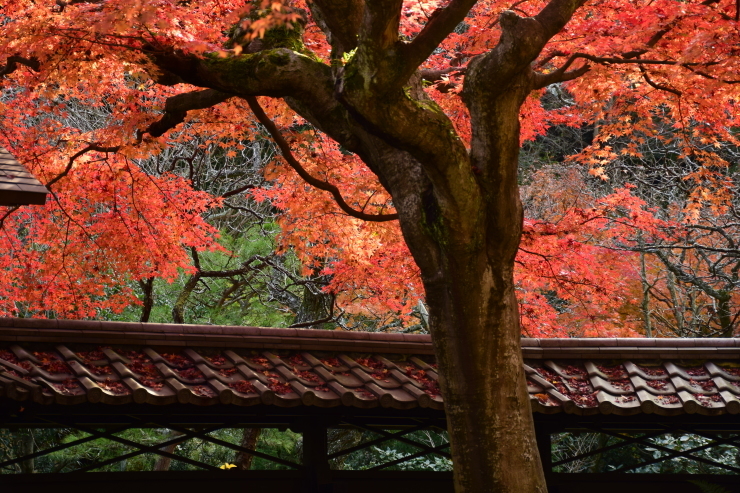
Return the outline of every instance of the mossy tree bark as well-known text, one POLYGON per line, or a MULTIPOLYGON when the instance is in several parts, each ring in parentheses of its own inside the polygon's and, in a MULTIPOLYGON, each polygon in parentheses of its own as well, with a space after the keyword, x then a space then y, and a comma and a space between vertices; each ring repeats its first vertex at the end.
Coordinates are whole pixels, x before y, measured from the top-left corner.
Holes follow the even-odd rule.
MULTIPOLYGON (((535 441, 534 429, 522 365, 518 308, 514 294, 513 267, 522 229, 522 212, 517 185, 519 138, 519 108, 532 90, 574 75, 566 73, 536 75, 530 66, 550 38, 559 32, 580 4, 578 0, 552 0, 537 16, 522 19, 509 10, 501 15, 502 34, 498 46, 469 63, 462 95, 471 115, 472 141, 468 150, 447 117, 422 91, 420 65, 465 17, 474 0, 453 0, 410 42, 401 42, 398 31, 402 0, 315 0, 311 6, 338 54, 346 47, 357 47, 349 62, 327 65, 295 50, 277 46, 228 59, 199 59, 175 53, 156 55, 155 61, 163 72, 160 83, 186 82, 239 97, 263 95, 283 98, 294 110, 347 149, 361 157, 392 196, 405 239, 421 271, 430 315, 430 327, 438 360, 455 465, 456 492, 545 492, 546 488, 535 441)), ((180 99, 181 112, 188 109, 187 97, 180 99)))

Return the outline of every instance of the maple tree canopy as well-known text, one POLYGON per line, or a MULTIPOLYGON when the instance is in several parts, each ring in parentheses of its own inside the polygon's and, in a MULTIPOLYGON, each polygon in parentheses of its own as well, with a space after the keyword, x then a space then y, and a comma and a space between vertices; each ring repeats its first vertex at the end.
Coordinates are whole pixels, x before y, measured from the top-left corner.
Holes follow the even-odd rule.
MULTIPOLYGON (((571 283, 572 297, 616 298, 599 276, 623 272, 621 256, 612 257, 602 273, 556 253, 578 245, 578 235, 618 235, 621 228, 641 228, 657 235, 661 226, 626 189, 554 223, 523 220, 516 173, 520 143, 543 134, 550 125, 599 126, 593 142, 579 157, 596 177, 605 177, 605 167, 620 155, 639 155, 639 140, 618 150, 611 143, 628 135, 657 136, 656 123, 671 122, 674 132, 659 138, 673 140, 681 156, 694 162, 684 178, 693 184, 687 213, 730 206, 724 161, 706 145, 734 145, 738 91, 738 7, 731 0, 679 1, 572 0, 530 1, 419 0, 213 1, 64 0, 39 2, 7 1, 0 15, 3 90, 0 142, 42 178, 54 197, 42 216, 30 210, 9 211, 2 219, 2 270, 0 299, 8 312, 21 303, 74 316, 93 316, 99 309, 119 309, 135 299, 119 280, 177 276, 177 268, 192 269, 185 249, 217 249, 216 231, 200 215, 224 198, 190 190, 187 180, 173 174, 147 175, 134 163, 198 135, 228 150, 268 132, 286 160, 266 170, 273 185, 250 193, 290 212, 282 222, 284 240, 310 269, 326 269, 337 291, 370 290, 369 304, 403 313, 425 291, 450 425, 457 491, 544 491, 519 353, 520 318, 515 297, 514 265, 524 227, 518 283, 548 289, 578 270, 586 281, 571 283), (544 94, 554 86, 570 95, 567 103, 543 107, 544 94), (87 107, 89 118, 74 116, 71 107, 87 107), (385 296, 401 279, 402 297, 385 296), (372 273, 388 271, 387 282, 372 273)), ((553 312, 534 289, 522 314, 533 335, 541 335, 531 321, 557 330, 553 312)))

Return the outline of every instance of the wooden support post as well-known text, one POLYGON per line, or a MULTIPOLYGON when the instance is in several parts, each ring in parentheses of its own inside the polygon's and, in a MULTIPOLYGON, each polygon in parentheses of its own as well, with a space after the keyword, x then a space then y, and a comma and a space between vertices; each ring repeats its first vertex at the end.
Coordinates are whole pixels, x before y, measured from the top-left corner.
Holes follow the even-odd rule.
POLYGON ((552 454, 551 431, 549 427, 545 425, 540 425, 536 427, 536 434, 537 444, 544 472, 547 475, 552 473, 552 454))
POLYGON ((552 428, 545 424, 539 424, 535 426, 537 445, 549 493, 558 493, 560 490, 558 486, 553 484, 552 480, 553 476, 552 465, 552 445, 551 438, 552 428))
POLYGON ((304 490, 307 493, 331 493, 332 489, 328 456, 327 429, 327 424, 326 420, 319 417, 313 417, 302 422, 303 440, 303 462, 306 472, 306 478, 304 490))

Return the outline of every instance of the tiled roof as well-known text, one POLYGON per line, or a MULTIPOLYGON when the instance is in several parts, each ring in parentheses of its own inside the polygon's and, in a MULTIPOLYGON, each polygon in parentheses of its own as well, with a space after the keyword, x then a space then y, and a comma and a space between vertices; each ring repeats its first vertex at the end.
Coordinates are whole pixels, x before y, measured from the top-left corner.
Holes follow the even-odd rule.
POLYGON ((48 191, 37 179, 4 148, 0 147, 0 206, 8 206, 33 204, 44 205, 48 191))
MULTIPOLYGON (((0 318, 0 396, 16 400, 30 399, 41 404, 126 403, 215 405, 340 406, 363 408, 382 407, 402 410, 420 407, 443 411, 429 335, 419 335, 244 327, 153 324, 0 318)), ((538 413, 621 414, 654 413, 664 415, 698 413, 711 415, 740 413, 740 339, 522 339, 522 349, 533 410, 538 413)))

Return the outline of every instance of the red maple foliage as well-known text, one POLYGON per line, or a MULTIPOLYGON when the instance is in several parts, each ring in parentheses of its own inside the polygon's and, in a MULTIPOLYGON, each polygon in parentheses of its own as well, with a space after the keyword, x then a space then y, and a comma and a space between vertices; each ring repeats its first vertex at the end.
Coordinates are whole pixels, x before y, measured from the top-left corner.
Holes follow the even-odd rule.
MULTIPOLYGON (((187 249, 219 249, 216 231, 204 221, 202 212, 218 205, 220 199, 192 189, 185 178, 173 175, 146 176, 135 160, 162 153, 163 148, 205 132, 224 149, 257 135, 256 123, 243 121, 244 103, 233 100, 188 113, 188 124, 160 138, 131 138, 156 121, 167 98, 191 90, 187 85, 165 86, 152 82, 140 55, 152 46, 224 57, 239 56, 241 45, 224 48, 229 27, 239 21, 246 40, 301 17, 294 8, 307 8, 303 1, 290 2, 291 9, 272 8, 264 18, 250 21, 241 2, 206 2, 194 7, 168 2, 152 6, 124 1, 116 5, 82 2, 53 7, 10 1, 3 13, 16 21, 4 24, 0 52, 33 62, 28 70, 15 70, 11 77, 16 91, 2 105, 2 142, 52 188, 52 198, 44 209, 21 209, 3 219, 0 245, 9 255, 0 256, 0 312, 18 313, 12 300, 24 299, 24 310, 37 316, 94 317, 102 310, 119 311, 137 300, 128 281, 156 277, 170 280, 193 269, 187 249), (83 126, 74 112, 82 106, 101 123, 83 126)), ((648 128, 658 111, 685 130, 695 120, 706 124, 691 129, 711 141, 736 142, 728 123, 733 112, 724 111, 736 88, 717 82, 733 71, 730 12, 733 7, 726 2, 687 4, 676 10, 666 1, 643 5, 606 2, 580 9, 564 31, 544 51, 536 65, 547 73, 565 65, 577 68, 590 64, 580 77, 566 83, 573 105, 547 110, 541 102, 545 89, 535 91, 521 108, 522 141, 532 140, 557 123, 575 126, 599 121, 603 127, 593 146, 579 157, 598 178, 614 153, 609 140, 648 128), (659 65, 611 64, 609 56, 644 46, 644 38, 660 32, 660 43, 649 46, 657 57, 681 52, 680 62, 659 65), (619 95, 619 102, 606 109, 603 94, 619 95), (712 61, 700 48, 707 39, 713 40, 712 61)), ((650 212, 629 195, 619 191, 590 210, 571 208, 548 220, 527 220, 517 266, 517 279, 524 331, 536 337, 579 335, 635 335, 636 323, 617 312, 635 300, 634 256, 595 246, 587 239, 624 234, 627 227, 653 231, 650 212), (567 313, 560 313, 546 297, 552 292, 571 306, 567 313), (633 224, 604 229, 617 210, 633 224)), ((341 213, 323 191, 304 187, 300 177, 276 159, 264 170, 271 186, 250 191, 251 196, 282 210, 280 249, 294 251, 308 273, 317 270, 331 278, 326 290, 335 294, 337 304, 349 315, 396 316, 410 323, 412 309, 423 296, 418 272, 395 222, 367 223, 341 213)), ((428 95, 446 112, 463 141, 470 140, 469 116, 460 95, 467 62, 498 43, 497 17, 507 4, 482 0, 472 9, 461 32, 450 33, 424 67, 444 72, 427 87, 428 95)), ((337 186, 348 199, 370 213, 393 213, 390 197, 364 163, 317 130, 291 133, 290 148, 306 170, 337 186)), ((420 32, 439 1, 404 2, 400 33, 411 38, 420 32)), ((329 57, 330 45, 309 14, 302 41, 319 59, 329 57)), ((685 148, 706 164, 690 177, 699 184, 718 183, 715 171, 726 166, 716 156, 685 148)), ((282 101, 262 99, 267 113, 281 129, 304 123, 282 101)), ((718 186, 708 196, 704 185, 696 186, 694 207, 713 197, 724 202, 718 186)), ((543 4, 539 1, 517 6, 521 15, 533 15, 543 4)))

